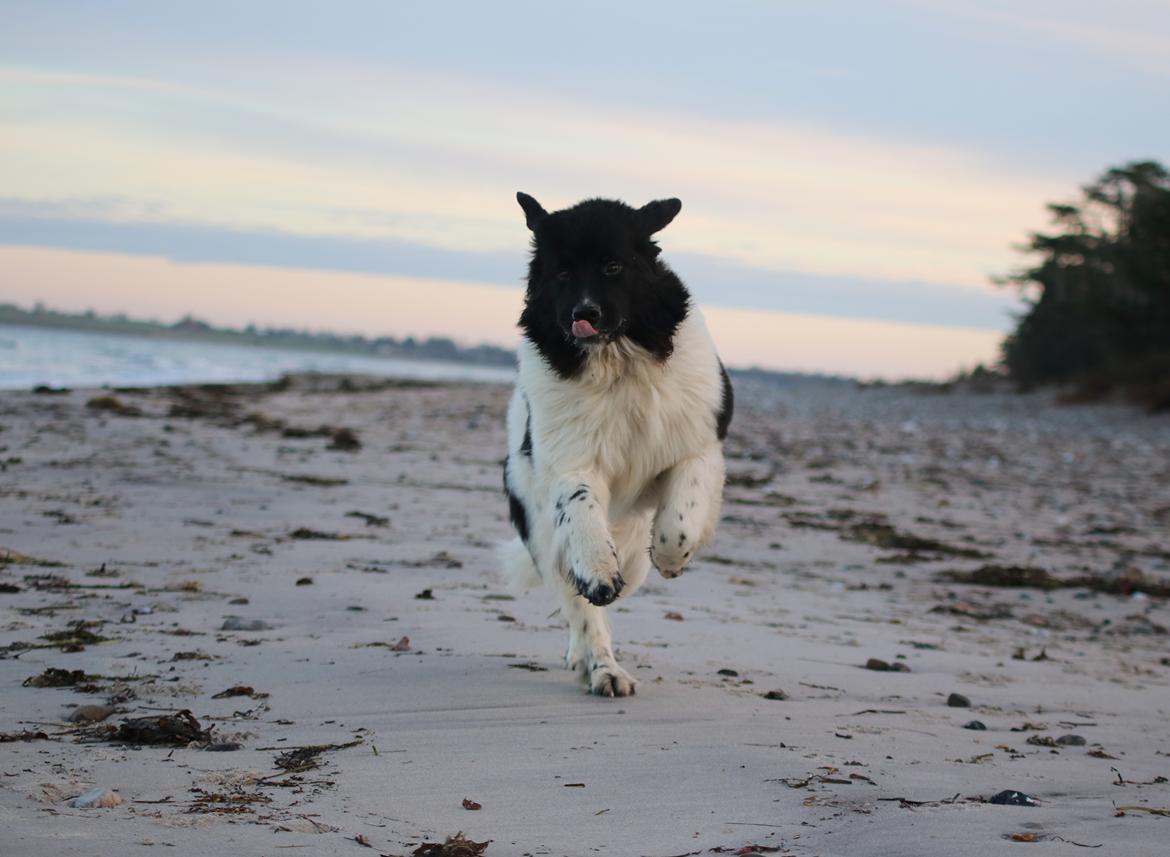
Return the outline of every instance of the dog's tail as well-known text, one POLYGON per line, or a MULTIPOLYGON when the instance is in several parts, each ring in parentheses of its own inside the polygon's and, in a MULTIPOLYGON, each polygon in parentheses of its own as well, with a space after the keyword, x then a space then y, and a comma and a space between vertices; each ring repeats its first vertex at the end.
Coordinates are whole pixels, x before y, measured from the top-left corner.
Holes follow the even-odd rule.
POLYGON ((515 537, 508 541, 499 543, 497 547, 497 555, 500 565, 502 578, 509 589, 517 593, 525 591, 541 583, 541 578, 528 549, 519 537, 515 537))

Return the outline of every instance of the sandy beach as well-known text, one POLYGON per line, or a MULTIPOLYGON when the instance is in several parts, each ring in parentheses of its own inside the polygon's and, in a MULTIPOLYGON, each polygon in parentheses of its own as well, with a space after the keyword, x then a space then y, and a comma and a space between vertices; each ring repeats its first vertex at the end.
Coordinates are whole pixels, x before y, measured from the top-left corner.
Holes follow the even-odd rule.
POLYGON ((270 386, 0 394, 0 855, 411 855, 460 831, 489 857, 683 854, 912 855, 1072 854, 1163 855, 1170 831, 1170 420, 1114 405, 1054 407, 1046 397, 858 388, 848 383, 742 380, 727 450, 729 478, 718 541, 677 581, 657 577, 611 612, 618 657, 641 683, 634 698, 594 699, 562 668, 563 629, 546 592, 513 596, 495 579, 493 544, 510 533, 500 483, 506 386, 302 377, 270 386), (114 807, 74 807, 71 801, 94 788, 115 790, 114 807), (1007 789, 1031 796, 1033 807, 987 802, 1007 789))

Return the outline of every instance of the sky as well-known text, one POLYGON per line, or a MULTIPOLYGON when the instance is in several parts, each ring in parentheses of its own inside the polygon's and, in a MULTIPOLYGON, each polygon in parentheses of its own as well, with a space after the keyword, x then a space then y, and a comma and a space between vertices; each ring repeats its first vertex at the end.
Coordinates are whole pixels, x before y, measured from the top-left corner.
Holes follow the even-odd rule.
POLYGON ((442 2, 56 3, 0 2, 0 300, 172 319, 189 312, 220 324, 275 324, 369 334, 454 336, 462 342, 514 345, 529 235, 513 195, 523 189, 552 210, 595 195, 640 204, 659 197, 681 197, 683 213, 659 236, 665 258, 690 287, 728 364, 882 377, 943 375, 991 359, 1022 305, 1017 291, 991 282, 1024 263, 1017 246, 1047 222, 1045 203, 1068 200, 1106 167, 1136 159, 1170 159, 1170 4, 1163 2, 844 0, 749 2, 442 2))

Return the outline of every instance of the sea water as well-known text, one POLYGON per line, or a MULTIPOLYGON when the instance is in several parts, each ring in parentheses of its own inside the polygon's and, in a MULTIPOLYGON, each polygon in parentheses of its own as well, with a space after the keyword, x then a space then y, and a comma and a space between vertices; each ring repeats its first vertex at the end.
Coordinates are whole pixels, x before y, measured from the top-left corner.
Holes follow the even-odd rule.
POLYGON ((60 387, 129 387, 197 383, 260 382, 273 380, 286 373, 311 372, 353 374, 440 381, 508 382, 515 376, 512 369, 463 363, 407 359, 245 345, 184 341, 129 335, 35 327, 0 325, 0 389, 27 389, 37 385, 60 387))

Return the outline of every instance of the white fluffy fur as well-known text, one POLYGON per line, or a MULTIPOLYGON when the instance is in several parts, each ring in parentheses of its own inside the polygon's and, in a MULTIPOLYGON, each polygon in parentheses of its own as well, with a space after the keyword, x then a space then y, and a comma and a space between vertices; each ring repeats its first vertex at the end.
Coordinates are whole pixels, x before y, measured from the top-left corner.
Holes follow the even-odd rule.
POLYGON ((579 671, 594 693, 619 696, 634 693, 635 681, 615 661, 606 610, 578 594, 580 588, 611 587, 627 597, 643 582, 652 563, 667 578, 677 576, 699 548, 712 538, 718 518, 725 470, 715 422, 723 400, 720 364, 700 313, 692 308, 675 335, 673 355, 664 362, 624 340, 594 348, 577 378, 563 379, 548 367, 533 344, 525 339, 519 350, 518 377, 507 418, 509 461, 505 477, 510 492, 524 504, 529 527, 527 547, 517 538, 500 546, 505 575, 516 588, 542 581, 557 592, 569 630, 566 664, 579 671), (527 426, 531 430, 532 455, 520 452, 527 426))

